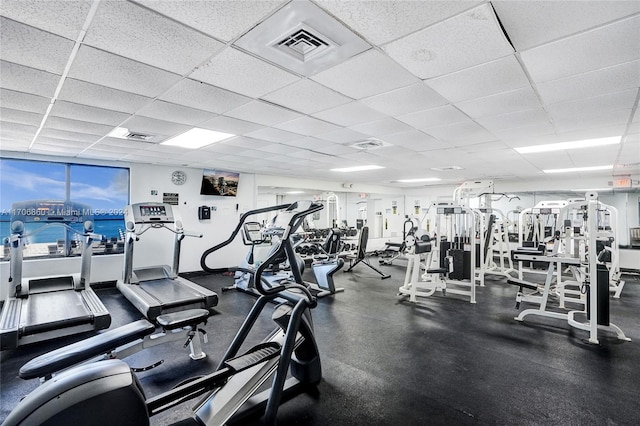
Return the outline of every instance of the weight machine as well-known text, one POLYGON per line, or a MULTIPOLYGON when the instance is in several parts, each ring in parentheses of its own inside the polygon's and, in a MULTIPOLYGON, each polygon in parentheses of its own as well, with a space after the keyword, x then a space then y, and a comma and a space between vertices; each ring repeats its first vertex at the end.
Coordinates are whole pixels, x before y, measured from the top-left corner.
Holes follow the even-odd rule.
POLYGON ((484 276, 480 267, 485 259, 481 249, 484 241, 482 234, 477 231, 477 224, 481 222, 481 214, 478 210, 449 204, 439 204, 431 207, 436 207, 435 235, 432 239, 416 242, 414 246, 414 252, 408 255, 408 263, 403 285, 399 288, 398 295, 402 297, 409 296, 410 301, 415 302, 417 297, 429 297, 439 290, 445 295, 447 293, 468 296, 470 303, 476 303, 476 285, 484 285, 484 276), (423 268, 425 273, 419 276, 423 268))
POLYGON ((522 301, 538 303, 539 308, 522 311, 515 319, 522 322, 527 316, 540 316, 566 320, 569 326, 590 332, 588 342, 598 344, 598 330, 606 330, 614 332, 619 340, 629 341, 620 328, 609 320, 609 289, 610 273, 605 264, 603 253, 607 253, 600 241, 609 241, 610 231, 599 225, 599 211, 603 210, 602 204, 597 201, 597 192, 586 193, 586 200, 564 204, 563 208, 572 208, 579 207, 584 211, 585 223, 585 233, 584 237, 586 254, 579 253, 575 258, 569 253, 560 251, 561 235, 559 230, 555 230, 554 247, 548 254, 541 249, 531 248, 514 252, 514 257, 517 261, 542 262, 548 265, 542 296, 524 295, 524 288, 538 292, 539 285, 522 279, 510 278, 507 282, 519 287, 516 299, 517 309, 522 301), (566 312, 548 311, 547 306, 554 274, 561 269, 563 265, 570 266, 578 272, 581 289, 586 295, 585 309, 566 312), (603 249, 598 249, 599 244, 603 249))

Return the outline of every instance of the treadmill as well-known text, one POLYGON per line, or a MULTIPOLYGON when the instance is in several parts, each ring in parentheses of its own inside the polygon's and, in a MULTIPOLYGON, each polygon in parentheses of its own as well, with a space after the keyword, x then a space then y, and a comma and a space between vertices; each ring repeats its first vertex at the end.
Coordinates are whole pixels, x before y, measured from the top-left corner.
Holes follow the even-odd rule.
MULTIPOLYGON (((32 200, 12 204, 10 246, 11 253, 9 282, 10 286, 10 294, 3 306, 0 316, 0 346, 2 350, 15 348, 28 344, 84 332, 109 328, 111 321, 110 314, 90 286, 92 243, 101 237, 93 233, 93 221, 92 210, 89 205, 72 201, 44 200, 32 200), (70 238, 75 234, 81 237, 81 270, 79 274, 42 277, 23 277, 23 249, 29 237, 53 227, 63 227, 66 232, 61 249, 65 254, 69 254, 72 242, 79 242, 70 238)), ((58 251, 59 245, 52 246, 58 251)))
POLYGON ((126 230, 123 277, 117 283, 117 287, 124 296, 150 321, 154 322, 159 315, 198 308, 210 310, 218 304, 218 297, 216 293, 178 276, 181 241, 187 236, 202 237, 202 234, 196 234, 185 232, 178 211, 169 204, 154 202, 132 204, 126 206, 124 212, 126 230), (162 265, 133 269, 134 243, 146 232, 151 229, 167 229, 175 234, 172 266, 162 265))

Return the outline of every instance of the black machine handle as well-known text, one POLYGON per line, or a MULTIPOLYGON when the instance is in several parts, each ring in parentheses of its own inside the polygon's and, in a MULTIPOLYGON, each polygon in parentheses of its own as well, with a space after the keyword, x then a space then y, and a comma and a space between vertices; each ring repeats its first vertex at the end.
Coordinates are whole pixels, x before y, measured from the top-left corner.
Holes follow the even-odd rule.
POLYGON ((234 240, 241 229, 246 219, 250 216, 257 214, 278 210, 282 210, 290 207, 293 204, 283 204, 274 206, 251 210, 245 213, 241 216, 238 224, 228 239, 221 243, 206 250, 201 257, 200 262, 201 268, 205 271, 211 273, 216 271, 206 265, 206 258, 212 253, 230 244, 234 240))
POLYGON ((287 227, 283 235, 276 248, 273 252, 263 263, 259 265, 255 273, 255 277, 254 282, 257 290, 264 295, 272 295, 287 289, 297 288, 301 290, 313 304, 314 299, 306 286, 299 284, 280 285, 272 287, 265 286, 262 281, 262 274, 267 267, 269 265, 282 255, 283 250, 288 257, 292 253, 286 253, 286 245, 291 232, 299 227, 302 221, 306 216, 324 208, 323 204, 315 203, 311 203, 309 208, 294 214, 291 218, 287 227))

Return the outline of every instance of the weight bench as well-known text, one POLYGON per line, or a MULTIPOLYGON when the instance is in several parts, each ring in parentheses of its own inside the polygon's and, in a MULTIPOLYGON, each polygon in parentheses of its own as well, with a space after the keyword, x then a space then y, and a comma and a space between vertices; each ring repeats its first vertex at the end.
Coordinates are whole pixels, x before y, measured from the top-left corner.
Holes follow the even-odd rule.
MULTIPOLYGON (((123 358, 145 348, 170 341, 184 338, 185 333, 187 341, 184 346, 190 345, 191 359, 201 359, 207 356, 201 350, 200 339, 197 333, 202 333, 206 342, 206 332, 198 327, 201 323, 206 323, 210 313, 205 309, 193 309, 157 316, 156 321, 163 331, 153 334, 157 327, 145 319, 139 320, 114 329, 109 330, 86 339, 58 349, 35 358, 21 367, 19 371, 19 377, 25 379, 42 378, 46 381, 52 378, 54 374, 75 365, 100 359, 123 358)), ((149 367, 141 368, 136 371, 144 371, 159 365, 165 361, 161 361, 149 367)))
POLYGON ((365 226, 361 229, 359 238, 357 251, 355 255, 348 255, 344 257, 350 261, 350 267, 344 271, 347 272, 351 272, 353 268, 361 262, 367 266, 374 271, 381 275, 381 279, 385 279, 390 278, 391 275, 385 274, 370 264, 366 257, 366 248, 368 240, 368 227, 365 226))
POLYGON ((508 278, 506 283, 510 284, 515 285, 519 287, 518 292, 516 296, 516 304, 514 308, 519 309, 522 299, 524 295, 523 288, 525 288, 537 291, 538 289, 538 284, 532 283, 531 282, 515 278, 508 278))

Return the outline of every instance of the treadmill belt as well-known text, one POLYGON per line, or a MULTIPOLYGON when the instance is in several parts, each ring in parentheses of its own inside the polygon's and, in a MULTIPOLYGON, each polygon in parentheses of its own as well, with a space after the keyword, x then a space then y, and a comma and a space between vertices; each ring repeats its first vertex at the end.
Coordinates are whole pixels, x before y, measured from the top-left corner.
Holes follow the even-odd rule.
POLYGON ((139 284, 142 289, 157 300, 162 304, 171 305, 179 304, 183 302, 194 302, 201 301, 205 298, 200 294, 189 288, 181 284, 178 279, 157 279, 159 280, 154 280, 142 282, 139 284))
POLYGON ((71 290, 69 291, 60 291, 47 293, 33 294, 23 301, 23 311, 21 319, 21 327, 23 331, 23 335, 29 335, 72 326, 89 323, 93 320, 93 316, 84 303, 81 293, 76 291, 71 290))

